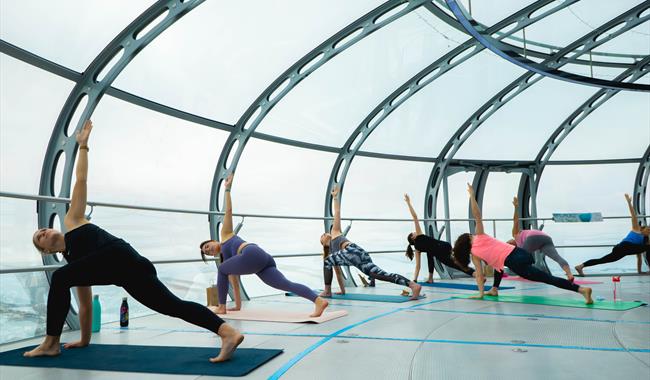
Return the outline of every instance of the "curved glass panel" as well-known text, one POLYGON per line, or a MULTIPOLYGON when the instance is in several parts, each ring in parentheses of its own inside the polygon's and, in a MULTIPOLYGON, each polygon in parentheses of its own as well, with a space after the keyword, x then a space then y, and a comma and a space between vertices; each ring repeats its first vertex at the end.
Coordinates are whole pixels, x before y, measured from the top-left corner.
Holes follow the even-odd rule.
POLYGON ((440 21, 425 9, 419 8, 370 35, 337 56, 303 81, 276 106, 257 129, 262 132, 299 140, 340 147, 374 107, 404 82, 448 51, 466 39, 462 34, 440 21))
POLYGON ((483 51, 434 81, 414 95, 387 117, 373 132, 362 146, 361 150, 405 155, 437 157, 450 138, 472 113, 504 87, 525 71, 503 60, 488 52, 483 51))
POLYGON ((119 6, 112 2, 75 0, 53 1, 21 0, 10 0, 0 2, 0 38, 15 45, 55 62, 80 72, 84 70, 108 43, 132 21, 151 5, 151 1, 138 0, 123 3, 119 6))
POLYGON ((284 0, 270 2, 206 1, 162 34, 129 64, 115 82, 115 86, 170 106, 228 123, 234 124, 260 93, 280 74, 316 46, 359 17, 379 5, 381 1, 374 0, 354 1, 321 1, 300 2, 284 0))
POLYGON ((456 158, 473 159, 518 160, 534 159, 536 155, 553 131, 579 106, 598 90, 590 87, 577 85, 551 79, 542 79, 506 104, 485 121, 457 152, 456 158), (503 149, 494 149, 498 146, 503 149))
POLYGON ((236 171, 232 193, 234 213, 251 213, 256 214, 267 213, 285 215, 322 216, 328 178, 336 156, 332 153, 321 152, 294 148, 279 144, 253 138, 248 143, 242 155, 236 171))
POLYGON ((38 193, 40 181, 40 174, 43 163, 43 155, 47 148, 50 137, 60 111, 64 104, 68 95, 74 84, 69 81, 19 61, 0 53, 0 126, 0 169, 1 175, 0 188, 4 191, 34 193, 38 193))
MULTIPOLYGON (((613 165, 585 166, 550 166, 545 169, 538 191, 538 214, 543 217, 551 217, 552 213, 573 212, 602 212, 602 216, 628 216, 629 212, 624 197, 624 193, 631 193, 637 168, 635 164, 615 164, 613 165)), ((590 223, 555 223, 551 221, 545 222, 544 230, 553 238, 556 246, 579 245, 617 244, 626 236, 631 226, 629 219, 617 219, 590 223)), ((611 247, 590 247, 586 248, 559 248, 559 253, 573 266, 593 258, 600 258, 611 251, 611 247)), ((631 255, 615 262, 586 268, 584 273, 636 272, 636 257, 631 255)), ((558 270, 556 265, 552 264, 548 267, 553 270, 558 270)))
POLYGON ((640 158, 650 144, 650 94, 623 91, 617 94, 582 121, 560 145, 552 157, 552 160, 591 159, 640 158))
POLYGON ((208 208, 212 180, 219 153, 227 136, 226 132, 174 118, 133 105, 111 97, 104 97, 97 107, 93 116, 94 127, 90 142, 93 149, 89 164, 89 199, 132 204, 199 209, 204 210, 208 208))
POLYGON ((502 241, 509 241, 512 237, 512 231, 513 223, 510 221, 488 221, 485 219, 510 219, 513 217, 514 207, 512 203, 513 199, 517 194, 521 174, 517 173, 494 172, 489 174, 483 198, 482 211, 482 216, 485 221, 484 226, 485 232, 493 236, 502 241))
POLYGON ((432 168, 432 163, 411 162, 363 157, 355 157, 348 173, 343 194, 341 200, 342 217, 391 218, 410 219, 410 215, 404 200, 404 193, 408 193, 414 208, 420 218, 424 217, 423 213, 426 184, 432 168))
POLYGON ((494 6, 495 4, 490 2, 478 1, 469 2, 460 0, 460 2, 466 10, 470 11, 470 2, 471 4, 471 16, 485 25, 492 25, 506 17, 535 2, 532 0, 524 0, 526 1, 513 0, 499 1, 498 6, 494 6))

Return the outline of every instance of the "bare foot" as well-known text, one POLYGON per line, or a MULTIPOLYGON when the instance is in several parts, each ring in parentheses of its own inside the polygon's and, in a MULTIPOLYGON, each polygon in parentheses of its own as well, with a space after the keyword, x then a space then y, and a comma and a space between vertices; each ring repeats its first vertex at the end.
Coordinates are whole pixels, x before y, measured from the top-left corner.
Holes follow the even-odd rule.
POLYGON ((46 344, 45 342, 40 345, 32 350, 24 353, 23 356, 26 357, 52 356, 58 356, 60 353, 60 344, 46 344))
POLYGON ((220 353, 217 357, 208 359, 213 363, 222 362, 229 360, 238 346, 243 342, 244 336, 236 330, 230 326, 224 323, 219 329, 219 334, 222 340, 220 353))
POLYGON ((434 283, 434 282, 433 278, 428 278, 430 279, 426 279, 428 280, 425 282, 430 284, 434 283))
POLYGON ((592 289, 588 287, 581 287, 577 290, 580 291, 578 292, 582 294, 586 301, 586 304, 593 304, 593 300, 591 296, 592 292, 592 289))
POLYGON ((408 299, 413 300, 417 300, 419 297, 422 287, 422 286, 416 283, 412 282, 411 283, 409 286, 412 290, 413 293, 412 296, 408 299))
POLYGON ((492 287, 489 291, 484 294, 488 295, 493 296, 498 296, 498 290, 496 288, 492 287))
POLYGON ((209 309, 215 314, 225 314, 227 313, 225 305, 220 305, 218 306, 208 306, 209 309))
POLYGON ((585 265, 581 264, 574 267, 578 273, 579 276, 584 276, 584 272, 583 271, 584 266, 585 265))
POLYGON ((331 297, 332 295, 331 291, 327 291, 326 290, 322 291, 319 295, 321 297, 331 297))
POLYGON ((315 301, 315 308, 314 313, 311 314, 310 317, 320 317, 329 304, 328 301, 320 297, 317 297, 315 301))

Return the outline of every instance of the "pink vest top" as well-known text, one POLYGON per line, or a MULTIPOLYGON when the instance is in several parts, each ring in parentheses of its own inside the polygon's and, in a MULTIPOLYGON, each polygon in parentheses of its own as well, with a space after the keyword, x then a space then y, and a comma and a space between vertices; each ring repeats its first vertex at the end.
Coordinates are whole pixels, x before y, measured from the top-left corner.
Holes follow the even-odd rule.
POLYGON ((533 236, 543 235, 544 236, 549 236, 543 232, 539 230, 535 230, 531 229, 532 230, 521 230, 517 236, 516 236, 515 240, 517 247, 523 247, 524 243, 528 237, 533 236))
POLYGON ((498 240, 486 234, 482 234, 473 236, 472 246, 471 250, 472 254, 478 257, 497 270, 502 271, 504 267, 504 262, 507 257, 515 248, 514 246, 498 240))

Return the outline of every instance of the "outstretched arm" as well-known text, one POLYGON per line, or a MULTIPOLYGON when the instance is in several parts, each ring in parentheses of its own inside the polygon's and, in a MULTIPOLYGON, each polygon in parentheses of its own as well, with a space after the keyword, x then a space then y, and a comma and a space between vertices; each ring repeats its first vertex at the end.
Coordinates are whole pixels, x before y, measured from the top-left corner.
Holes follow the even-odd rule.
POLYGON ((81 337, 79 341, 75 342, 66 343, 63 348, 76 348, 85 347, 89 345, 91 339, 92 321, 92 289, 89 285, 84 287, 77 287, 77 291, 79 302, 79 307, 78 311, 81 333, 81 337))
POLYGON ((473 188, 468 182, 468 191, 470 198, 471 210, 473 217, 475 220, 475 234, 477 235, 484 234, 484 229, 482 219, 481 211, 476 200, 475 193, 473 188))
POLYGON ((416 250, 414 253, 415 253, 415 261, 416 259, 415 270, 413 280, 415 282, 417 282, 418 277, 421 266, 421 252, 416 250))
POLYGON ((518 235, 520 231, 519 224, 518 205, 519 206, 517 197, 514 197, 512 202, 514 207, 513 223, 512 236, 514 239, 518 235))
POLYGON ((222 223, 221 235, 222 239, 233 233, 232 203, 231 198, 231 190, 234 174, 232 173, 224 180, 225 206, 225 212, 224 217, 222 223))
POLYGON ((339 285, 340 289, 340 292, 336 294, 345 294, 345 286, 341 270, 339 266, 334 266, 334 270, 336 275, 337 281, 339 285))
POLYGON ((406 202, 410 213, 415 225, 415 229, 416 235, 421 235, 423 234, 418 217, 411 203, 410 198, 408 194, 404 194, 404 199, 406 202))
POLYGON ((479 291, 479 295, 471 298, 483 298, 484 294, 484 278, 483 267, 481 259, 473 255, 472 256, 472 261, 476 270, 475 271, 475 280, 477 284, 479 291))
POLYGON ((338 199, 339 189, 338 185, 336 185, 331 192, 332 200, 333 213, 334 219, 332 228, 331 233, 334 237, 342 234, 340 214, 340 203, 338 199))
POLYGON ((64 224, 69 230, 77 227, 81 224, 85 223, 85 211, 87 203, 87 185, 88 163, 88 154, 89 150, 88 143, 89 136, 92 129, 92 122, 87 119, 81 130, 77 133, 76 138, 79 150, 76 165, 76 181, 73 190, 71 200, 70 207, 64 219, 64 224))
POLYGON ((625 197, 628 205, 629 211, 631 216, 632 230, 638 232, 641 230, 639 225, 638 223, 638 219, 632 203, 632 199, 629 194, 625 194, 625 197))
POLYGON ((241 299, 239 282, 240 276, 238 275, 228 275, 229 279, 231 286, 232 286, 235 299, 235 307, 227 309, 229 311, 239 311, 241 308, 241 299))

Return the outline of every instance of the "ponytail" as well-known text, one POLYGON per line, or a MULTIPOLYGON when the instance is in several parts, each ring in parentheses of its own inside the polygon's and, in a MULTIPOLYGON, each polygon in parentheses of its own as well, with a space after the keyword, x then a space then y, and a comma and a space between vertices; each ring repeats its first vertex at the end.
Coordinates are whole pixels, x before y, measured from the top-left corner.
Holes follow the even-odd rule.
POLYGON ((408 244, 406 250, 405 255, 408 259, 412 261, 414 256, 414 253, 410 244, 408 244))

